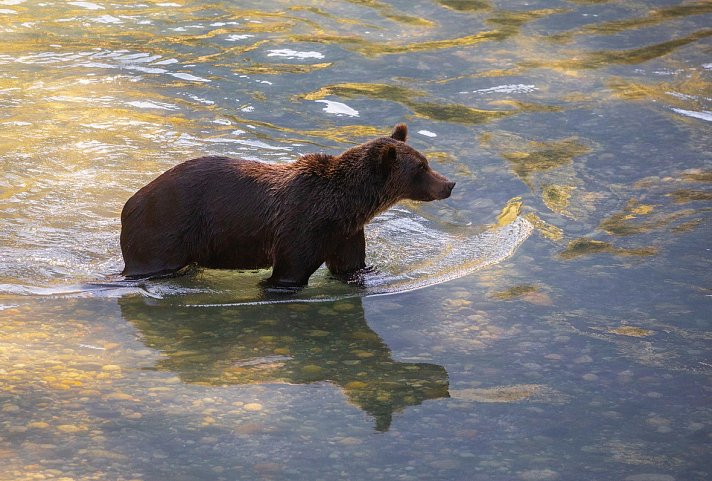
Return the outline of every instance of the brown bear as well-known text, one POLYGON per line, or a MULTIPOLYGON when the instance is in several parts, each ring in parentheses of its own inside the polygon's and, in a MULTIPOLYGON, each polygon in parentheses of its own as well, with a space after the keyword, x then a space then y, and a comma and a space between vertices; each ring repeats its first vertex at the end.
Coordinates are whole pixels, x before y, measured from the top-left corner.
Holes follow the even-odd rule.
POLYGON ((122 211, 121 247, 125 265, 122 275, 133 278, 170 274, 192 263, 207 268, 234 269, 272 268, 272 276, 266 281, 270 286, 292 288, 306 285, 310 276, 325 262, 330 272, 341 277, 366 268, 364 226, 374 217, 402 199, 429 201, 448 198, 455 184, 430 168, 424 156, 406 144, 407 126, 399 123, 390 137, 382 137, 356 146, 339 155, 307 154, 292 163, 276 164, 214 156, 196 158, 173 167, 142 188, 128 200, 122 211))

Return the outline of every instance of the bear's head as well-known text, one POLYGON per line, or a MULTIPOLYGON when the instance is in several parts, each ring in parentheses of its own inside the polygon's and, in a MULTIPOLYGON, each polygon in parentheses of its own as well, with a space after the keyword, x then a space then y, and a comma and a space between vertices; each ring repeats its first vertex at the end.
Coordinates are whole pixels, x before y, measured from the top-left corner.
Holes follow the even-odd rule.
POLYGON ((420 201, 429 201, 446 199, 450 196, 455 184, 429 166, 427 159, 422 154, 405 143, 407 138, 407 125, 399 124, 395 128, 390 137, 378 139, 376 145, 379 151, 378 161, 380 172, 385 181, 387 192, 398 200, 405 199, 420 201))

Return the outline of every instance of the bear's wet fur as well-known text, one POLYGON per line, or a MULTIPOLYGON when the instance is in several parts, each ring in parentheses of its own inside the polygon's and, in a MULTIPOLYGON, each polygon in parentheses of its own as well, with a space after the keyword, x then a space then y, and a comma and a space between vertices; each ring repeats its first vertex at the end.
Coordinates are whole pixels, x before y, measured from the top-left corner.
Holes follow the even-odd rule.
POLYGON ((448 198, 455 184, 430 168, 424 156, 406 144, 407 126, 399 123, 389 137, 382 137, 356 146, 339 155, 306 154, 293 163, 277 164, 214 156, 196 158, 175 166, 142 188, 127 201, 122 212, 121 248, 125 263, 124 276, 138 278, 166 275, 192 264, 208 268, 233 269, 273 268, 267 284, 277 287, 300 287, 306 285, 310 276, 325 262, 332 274, 342 277, 366 268, 364 227, 371 219, 400 200, 430 201, 448 198))

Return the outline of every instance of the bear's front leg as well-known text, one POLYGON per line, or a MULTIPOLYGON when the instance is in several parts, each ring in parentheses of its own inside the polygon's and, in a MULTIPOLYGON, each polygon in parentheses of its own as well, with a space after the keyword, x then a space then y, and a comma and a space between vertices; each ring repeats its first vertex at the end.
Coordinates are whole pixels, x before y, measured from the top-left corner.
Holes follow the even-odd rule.
POLYGON ((293 289, 306 286, 311 275, 320 267, 324 260, 315 249, 305 252, 296 252, 285 250, 278 250, 273 262, 273 268, 271 277, 266 280, 267 285, 274 287, 293 289))
POLYGON ((362 227, 357 233, 350 237, 338 241, 326 258, 326 264, 331 273, 340 277, 347 276, 365 268, 366 267, 365 256, 365 235, 362 227))

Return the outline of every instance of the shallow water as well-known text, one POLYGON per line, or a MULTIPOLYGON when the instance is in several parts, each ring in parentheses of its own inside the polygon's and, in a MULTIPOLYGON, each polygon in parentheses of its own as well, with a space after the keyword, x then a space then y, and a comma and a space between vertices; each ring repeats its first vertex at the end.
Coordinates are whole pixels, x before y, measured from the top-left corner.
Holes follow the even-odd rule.
POLYGON ((711 225, 712 199, 712 7, 709 2, 420 0, 416 1, 109 2, 0 0, 0 455, 2 480, 66 479, 127 480, 383 479, 388 480, 705 480, 712 477, 711 225), (262 292, 257 285, 269 272, 193 271, 184 276, 151 282, 124 282, 120 277, 119 214, 125 200, 142 185, 180 161, 207 153, 286 163, 307 152, 335 153, 388 131, 402 120, 409 124, 410 144, 427 155, 436 169, 458 182, 451 198, 435 203, 403 203, 378 218, 367 229, 369 261, 375 268, 358 287, 335 281, 321 268, 305 290, 289 297, 262 292))

